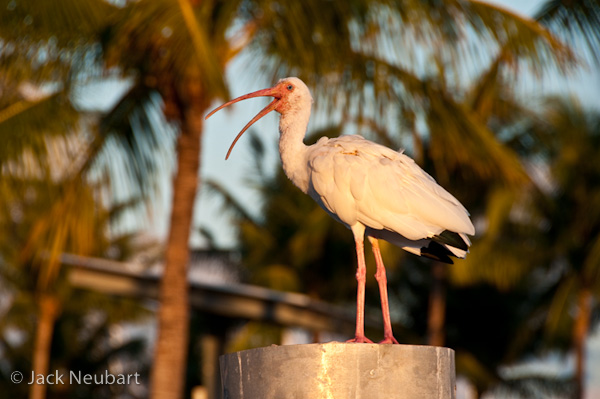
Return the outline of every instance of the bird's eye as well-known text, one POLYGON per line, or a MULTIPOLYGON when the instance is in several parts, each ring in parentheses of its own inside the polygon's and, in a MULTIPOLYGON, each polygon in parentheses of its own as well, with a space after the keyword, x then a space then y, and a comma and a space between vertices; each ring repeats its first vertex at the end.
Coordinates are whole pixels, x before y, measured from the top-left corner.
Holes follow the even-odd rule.
POLYGON ((292 91, 294 87, 292 86, 294 85, 288 84, 286 88, 287 88, 288 91, 292 91))

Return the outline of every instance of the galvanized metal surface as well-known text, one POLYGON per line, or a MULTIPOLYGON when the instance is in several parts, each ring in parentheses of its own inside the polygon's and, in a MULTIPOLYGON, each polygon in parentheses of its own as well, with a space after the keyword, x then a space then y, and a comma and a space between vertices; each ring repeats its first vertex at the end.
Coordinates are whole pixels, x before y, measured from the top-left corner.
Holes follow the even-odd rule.
POLYGON ((434 399, 455 399, 455 370, 454 351, 447 348, 426 346, 363 344, 331 342, 333 343, 266 347, 228 354, 220 357, 221 374, 223 386, 223 398, 228 399, 434 399))

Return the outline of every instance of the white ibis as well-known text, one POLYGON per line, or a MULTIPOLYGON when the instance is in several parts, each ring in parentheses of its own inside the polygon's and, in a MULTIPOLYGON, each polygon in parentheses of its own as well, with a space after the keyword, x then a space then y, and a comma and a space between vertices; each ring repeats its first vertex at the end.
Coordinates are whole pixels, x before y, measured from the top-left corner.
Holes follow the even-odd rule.
POLYGON ((312 197, 326 212, 353 232, 358 262, 356 277, 358 283, 356 327, 355 338, 348 342, 371 343, 364 333, 364 302, 366 271, 364 253, 364 240, 365 234, 371 243, 377 267, 375 276, 379 286, 384 325, 384 339, 379 343, 398 343, 392 332, 388 301, 386 273, 377 239, 386 240, 414 254, 452 263, 450 256, 464 258, 470 245, 469 235, 474 235, 474 228, 467 211, 458 200, 440 186, 408 156, 355 135, 343 136, 331 139, 323 136, 315 145, 307 146, 303 143, 309 120, 313 101, 308 87, 297 77, 281 79, 274 87, 247 94, 225 103, 208 114, 206 119, 222 108, 242 100, 261 96, 274 97, 273 101, 255 116, 241 131, 230 146, 226 159, 241 136, 252 124, 273 110, 281 114, 279 126, 280 135, 279 149, 284 171, 290 180, 301 190, 312 197))

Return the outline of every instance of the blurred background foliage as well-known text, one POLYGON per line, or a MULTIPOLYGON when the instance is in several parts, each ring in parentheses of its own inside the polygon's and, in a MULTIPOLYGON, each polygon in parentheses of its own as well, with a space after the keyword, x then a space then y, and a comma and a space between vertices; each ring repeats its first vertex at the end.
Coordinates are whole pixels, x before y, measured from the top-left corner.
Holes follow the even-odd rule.
MULTIPOLYGON (((331 115, 327 124, 311 132, 307 142, 353 130, 394 148, 402 147, 470 210, 477 231, 469 257, 445 269, 384 244, 396 336, 405 343, 446 345, 457 350, 457 373, 471 383, 478 397, 490 392, 499 397, 583 397, 585 339, 598 323, 600 276, 600 111, 571 96, 544 98, 523 92, 522 82, 554 75, 569 75, 583 68, 598 68, 600 49, 600 4, 597 0, 543 1, 533 20, 479 0, 346 0, 293 2, 270 0, 142 0, 138 1, 66 0, 55 2, 0 0, 0 270, 2 293, 0 300, 0 389, 14 397, 25 397, 27 388, 10 383, 11 370, 105 370, 112 361, 147 377, 150 364, 143 340, 114 332, 145 320, 151 315, 145 305, 74 290, 66 281, 60 255, 67 253, 125 260, 141 250, 137 240, 162 188, 158 172, 176 169, 179 175, 198 181, 199 148, 192 147, 192 162, 181 163, 186 138, 198 143, 202 136, 202 117, 212 101, 230 97, 224 70, 237 56, 250 55, 248 68, 271 81, 290 75, 300 76, 313 90, 317 114, 331 115), (113 79, 125 87, 123 96, 107 110, 89 110, 79 88, 113 79), (509 366, 551 354, 564 358, 575 353, 574 371, 555 375, 533 371, 512 373, 509 366), (441 319, 433 317, 435 307, 445 310, 441 319)), ((270 170, 265 142, 255 135, 249 140, 255 161, 248 170, 248 185, 256 189, 262 202, 257 213, 217 181, 203 182, 232 215, 247 282, 353 307, 355 290, 352 236, 291 185, 280 169, 270 170)), ((282 339, 280 327, 249 323, 231 338, 231 350, 266 345, 282 339)), ((97 387, 55 387, 48 392, 33 385, 29 397, 143 397, 148 391, 107 392, 97 387)), ((189 230, 174 217, 191 221, 194 200, 172 204, 171 232, 183 225, 183 239, 163 244, 166 251, 188 252, 189 230)), ((179 370, 186 358, 156 361, 154 369, 179 370)), ((186 264, 167 261, 167 268, 185 271, 186 264)), ((202 318, 192 321, 192 333, 202 330, 202 318)), ((376 296, 372 278, 366 292, 376 296)), ((168 397, 182 397, 179 386, 168 397)), ((209 234, 215 226, 201 226, 209 234)))

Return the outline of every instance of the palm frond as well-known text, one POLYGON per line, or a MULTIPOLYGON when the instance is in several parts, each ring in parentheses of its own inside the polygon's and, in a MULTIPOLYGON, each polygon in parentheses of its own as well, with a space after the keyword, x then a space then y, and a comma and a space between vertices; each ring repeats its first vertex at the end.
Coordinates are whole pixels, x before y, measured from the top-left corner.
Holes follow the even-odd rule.
POLYGON ((575 0, 571 1, 553 0, 547 0, 540 8, 534 17, 544 25, 566 38, 568 42, 577 48, 577 44, 583 44, 587 53, 586 55, 591 58, 597 63, 600 63, 600 1, 596 0, 575 0))
POLYGON ((100 29, 106 24, 115 9, 110 3, 102 0, 67 0, 56 3, 40 2, 33 0, 12 1, 8 0, 0 0, 0 37, 2 41, 0 56, 2 73, 2 78, 15 82, 29 81, 38 84, 53 82, 60 82, 64 85, 76 75, 75 71, 88 75, 96 61, 100 29))
POLYGON ((493 40, 498 43, 499 47, 505 55, 509 54, 516 59, 526 60, 534 70, 541 71, 548 66, 557 66, 562 69, 573 65, 575 60, 571 49, 563 43, 549 30, 534 20, 527 17, 523 17, 500 6, 477 0, 469 0, 467 7, 472 11, 468 16, 471 20, 472 26, 485 29, 485 34, 490 36, 493 40))
POLYGON ((470 109, 474 110, 483 120, 488 120, 491 115, 496 114, 494 107, 500 97, 500 91, 502 90, 504 81, 501 71, 503 63, 503 57, 499 55, 484 73, 480 77, 473 86, 467 96, 468 105, 470 109))
POLYGON ((197 19, 190 2, 186 0, 177 0, 180 8, 182 16, 194 46, 196 56, 203 72, 202 81, 209 87, 209 91, 223 98, 229 98, 228 91, 225 83, 222 71, 222 65, 216 62, 207 61, 218 59, 206 30, 202 28, 197 19))
MULTIPOLYGON (((128 74, 134 69, 144 77, 144 84, 159 90, 167 103, 182 101, 176 96, 204 96, 209 93, 203 101, 218 96, 227 98, 227 92, 221 71, 223 67, 220 53, 213 48, 213 38, 218 44, 223 40, 211 37, 213 24, 212 15, 207 14, 214 4, 208 2, 193 9, 188 2, 175 2, 168 0, 132 2, 120 12, 119 22, 107 30, 104 37, 105 58, 109 66, 120 65, 124 73, 128 74)), ((184 100, 191 101, 191 97, 184 100)))
POLYGON ((153 193, 157 183, 157 172, 171 169, 173 152, 175 140, 175 129, 168 124, 160 110, 161 105, 157 93, 152 89, 142 84, 135 84, 114 107, 102 117, 99 127, 90 145, 91 149, 85 168, 89 170, 99 170, 108 175, 113 182, 113 189, 125 194, 122 184, 129 188, 129 197, 135 197, 139 194, 150 198, 153 193))
MULTIPOLYGON (((424 116, 433 145, 431 145, 432 157, 438 164, 436 170, 440 173, 447 168, 453 169, 461 165, 466 165, 478 175, 485 178, 492 176, 497 176, 512 184, 520 184, 527 181, 527 177, 515 153, 505 146, 500 145, 499 140, 487 125, 487 121, 475 112, 454 99, 445 88, 434 81, 420 79, 406 70, 397 67, 393 68, 387 67, 388 72, 413 98, 411 106, 424 116)), ((371 57, 371 63, 377 62, 371 57)))
POLYGON ((495 370, 491 370, 486 367, 484 363, 471 353, 464 351, 457 351, 456 358, 456 365, 457 373, 466 377, 478 387, 487 387, 495 385, 499 382, 499 377, 495 370))
POLYGON ((579 282, 576 276, 572 274, 564 277, 558 285, 548 308, 548 312, 545 324, 545 337, 547 340, 566 339, 570 341, 573 322, 573 318, 570 312, 570 309, 575 301, 579 287, 579 282))
POLYGON ((33 265, 37 273, 38 290, 44 291, 48 289, 59 273, 60 267, 60 256, 65 252, 87 255, 92 254, 95 248, 102 246, 103 237, 97 233, 102 232, 101 223, 102 219, 96 193, 90 185, 84 184, 78 179, 74 179, 61 186, 57 186, 54 192, 49 192, 48 202, 50 205, 46 211, 40 213, 31 228, 21 253, 21 263, 33 265))
POLYGON ((231 212, 238 218, 253 224, 255 224, 254 218, 240 202, 220 183, 211 179, 206 179, 203 184, 204 184, 203 188, 206 189, 209 194, 217 196, 223 201, 223 209, 231 212))
POLYGON ((485 219, 487 223, 485 234, 470 251, 469 256, 452 268, 450 274, 453 282, 459 285, 468 284, 483 281, 496 285, 505 290, 516 283, 526 270, 520 262, 514 263, 514 260, 523 257, 518 251, 508 251, 505 244, 496 257, 495 250, 500 244, 498 238, 502 237, 503 230, 509 220, 508 216, 516 199, 516 193, 508 189, 498 188, 490 193, 486 202, 487 206, 485 219))
POLYGON ((442 93, 437 97, 439 92, 431 96, 430 112, 426 115, 429 128, 435 145, 431 146, 432 157, 438 165, 436 169, 438 173, 448 168, 457 168, 461 165, 467 165, 472 172, 485 179, 491 178, 495 176, 502 178, 507 183, 517 186, 527 182, 528 178, 517 156, 511 149, 501 145, 495 135, 477 115, 465 107, 455 102, 442 93))
POLYGON ((261 180, 265 178, 264 161, 265 150, 264 145, 260 137, 253 130, 249 132, 249 138, 251 153, 251 158, 254 163, 252 170, 257 174, 251 174, 253 180, 257 179, 261 180))
POLYGON ((94 36, 106 22, 108 17, 115 9, 110 3, 102 0, 64 0, 57 3, 41 2, 34 0, 22 0, 18 1, 0 0, 0 35, 4 40, 18 42, 25 39, 34 42, 46 42, 50 38, 61 48, 74 48, 95 39, 94 36))
POLYGON ((74 131, 79 121, 79 115, 70 102, 64 92, 58 92, 41 99, 29 101, 22 99, 0 111, 0 135, 4 143, 0 148, 0 165, 4 166, 21 158, 26 151, 36 156, 44 156, 47 152, 48 140, 54 137, 63 137, 74 131))
MULTIPOLYGON (((411 65, 419 70, 422 75, 436 75, 435 64, 430 60, 437 60, 456 70, 464 67, 467 62, 481 65, 482 47, 491 44, 498 49, 503 49, 515 59, 522 59, 538 70, 554 65, 565 66, 573 61, 571 51, 541 25, 532 20, 487 3, 476 1, 444 1, 426 2, 406 0, 398 2, 349 2, 335 1, 327 3, 309 1, 300 3, 272 4, 268 1, 258 3, 255 9, 249 8, 250 17, 259 22, 255 43, 259 52, 263 52, 270 58, 264 63, 280 76, 284 69, 291 75, 301 70, 310 84, 317 83, 317 77, 323 77, 323 83, 338 84, 341 76, 348 73, 347 65, 355 52, 384 59, 391 65, 405 67, 411 65)), ((385 84, 386 80, 383 73, 374 84, 385 84)), ((491 50, 483 62, 487 63, 495 52, 491 50)), ((353 92, 351 87, 343 86, 349 94, 353 92)))

